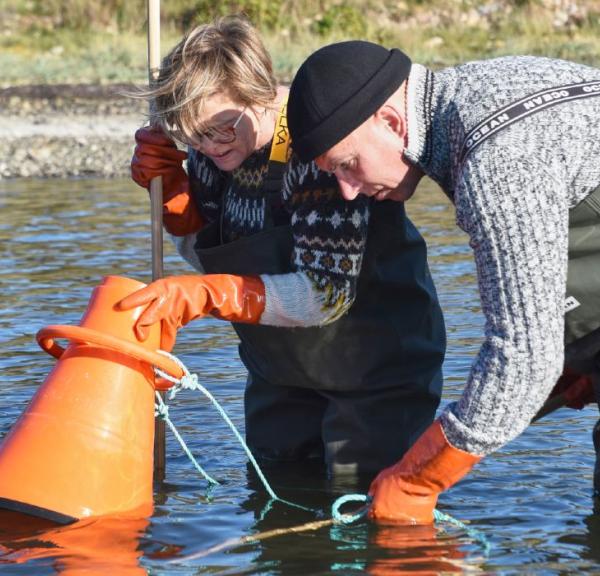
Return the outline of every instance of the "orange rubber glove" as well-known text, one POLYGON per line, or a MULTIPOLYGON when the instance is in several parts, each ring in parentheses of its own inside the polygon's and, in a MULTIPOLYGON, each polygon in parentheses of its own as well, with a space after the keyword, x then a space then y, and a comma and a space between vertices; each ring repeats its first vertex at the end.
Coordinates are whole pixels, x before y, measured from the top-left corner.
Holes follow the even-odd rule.
POLYGON ((482 458, 453 447, 446 438, 439 420, 436 420, 419 438, 398 463, 382 471, 375 479, 371 485, 369 493, 373 498, 369 514, 373 519, 389 519, 408 524, 433 524, 433 513, 440 493, 456 483, 482 458))
POLYGON ((131 171, 132 179, 139 185, 149 190, 151 180, 157 176, 162 176, 163 194, 163 223, 166 230, 174 236, 183 236, 200 230, 203 223, 199 213, 190 195, 188 176, 183 168, 182 163, 187 157, 187 153, 178 149, 173 141, 159 128, 146 127, 138 130, 135 135, 136 145, 131 163, 131 171))
POLYGON ((222 274, 206 275, 173 276, 160 279, 122 299, 116 306, 119 310, 126 310, 142 306, 147 306, 137 320, 134 329, 137 337, 143 342, 148 337, 149 327, 158 322, 162 322, 161 333, 161 348, 166 351, 170 351, 175 343, 177 330, 194 319, 210 314, 229 321, 247 323, 258 323, 265 306, 265 291, 263 281, 258 277, 250 277, 222 274))

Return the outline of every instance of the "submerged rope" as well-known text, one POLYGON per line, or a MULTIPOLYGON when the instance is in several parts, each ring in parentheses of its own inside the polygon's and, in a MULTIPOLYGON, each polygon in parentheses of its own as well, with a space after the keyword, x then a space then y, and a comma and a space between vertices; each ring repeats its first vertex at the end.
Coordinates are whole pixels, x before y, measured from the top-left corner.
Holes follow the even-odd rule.
POLYGON ((464 530, 467 535, 482 546, 484 554, 487 558, 491 550, 491 544, 483 532, 469 526, 457 519, 438 510, 434 509, 434 519, 438 522, 444 522, 455 526, 462 530, 464 530))
MULTIPOLYGON (((196 554, 188 556, 182 559, 189 560, 234 546, 282 534, 316 529, 334 524, 351 524, 367 516, 372 499, 370 495, 358 494, 348 494, 335 499, 331 509, 331 519, 319 521, 291 527, 287 529, 279 529, 235 539, 228 540, 219 545, 196 554), (356 502, 365 504, 352 514, 340 512, 341 507, 349 502, 356 502)), ((197 374, 191 374, 181 360, 167 352, 158 349, 158 352, 172 359, 183 370, 183 376, 178 379, 155 367, 155 373, 173 384, 168 393, 169 400, 175 398, 179 391, 184 389, 200 391, 208 398, 228 425, 243 448, 271 499, 305 511, 316 512, 320 511, 280 498, 273 490, 248 446, 234 424, 214 396, 199 382, 197 374)), ((206 473, 198 463, 171 421, 168 415, 168 408, 157 391, 156 396, 158 401, 155 412, 166 421, 185 452, 201 475, 212 484, 220 484, 206 473)), ((434 509, 434 521, 451 524, 465 531, 468 536, 480 543, 486 556, 490 553, 491 546, 485 535, 481 532, 446 514, 434 509)))
MULTIPOLYGON (((332 504, 332 516, 335 521, 344 524, 349 524, 361 519, 367 515, 372 500, 372 496, 361 494, 349 494, 340 497, 332 504), (366 505, 360 508, 354 514, 340 514, 340 508, 348 502, 353 502, 366 503, 366 505)), ((486 536, 480 531, 469 526, 457 519, 434 508, 433 513, 435 522, 451 524, 464 531, 470 537, 474 540, 480 543, 484 550, 484 555, 488 556, 491 549, 491 545, 486 536)))

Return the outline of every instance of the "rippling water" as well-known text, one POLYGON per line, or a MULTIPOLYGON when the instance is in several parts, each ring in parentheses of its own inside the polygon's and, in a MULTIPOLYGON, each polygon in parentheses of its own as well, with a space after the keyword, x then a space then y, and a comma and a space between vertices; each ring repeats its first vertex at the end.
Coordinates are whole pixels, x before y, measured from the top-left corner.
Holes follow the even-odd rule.
MULTIPOLYGON (((591 491, 594 456, 590 433, 598 412, 590 406, 582 411, 560 410, 529 428, 520 438, 484 461, 463 482, 440 498, 439 508, 482 532, 492 545, 489 556, 465 531, 442 523, 434 528, 402 528, 361 522, 231 546, 194 559, 181 559, 244 536, 314 521, 317 515, 276 503, 271 508, 264 489, 247 470, 246 457, 227 426, 205 398, 190 392, 181 394, 171 404, 170 415, 203 467, 224 484, 210 492, 169 433, 167 437, 167 479, 155 487, 155 512, 148 521, 90 521, 59 529, 40 528, 33 534, 16 521, 0 529, 0 574, 9 574, 127 574, 393 574, 412 573, 551 574, 600 573, 600 516, 594 514, 591 491)), ((0 435, 6 434, 55 362, 37 347, 34 333, 47 324, 77 324, 93 289, 105 275, 119 274, 148 282, 150 274, 148 200, 128 181, 69 180, 0 182, 0 246, 3 268, 0 278, 0 367, 3 375, 0 399, 0 435)), ((473 261, 465 238, 453 224, 453 209, 438 191, 426 187, 409 206, 409 212, 429 242, 431 265, 445 313, 449 336, 444 402, 457 398, 480 340, 483 322, 479 308, 473 261)), ((246 373, 238 358, 235 334, 227 323, 208 319, 190 324, 180 335, 175 352, 214 394, 240 429, 243 424, 242 392, 246 373)), ((316 472, 305 467, 299 471, 265 471, 275 491, 283 498, 323 511, 325 517, 334 498, 353 488, 329 484, 316 472)), ((189 271, 169 245, 165 245, 165 272, 172 275, 189 271)))

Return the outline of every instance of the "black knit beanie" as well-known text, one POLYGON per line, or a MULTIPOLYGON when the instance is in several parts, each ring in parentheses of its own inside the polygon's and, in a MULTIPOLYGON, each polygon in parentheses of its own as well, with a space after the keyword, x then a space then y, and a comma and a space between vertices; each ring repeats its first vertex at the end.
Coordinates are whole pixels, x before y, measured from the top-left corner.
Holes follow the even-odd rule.
POLYGON ((335 145, 365 121, 396 91, 409 74, 412 61, 402 51, 395 49, 389 50, 379 45, 363 41, 347 41, 326 46, 313 53, 300 67, 292 83, 287 108, 288 122, 293 148, 303 162, 311 161, 335 145))

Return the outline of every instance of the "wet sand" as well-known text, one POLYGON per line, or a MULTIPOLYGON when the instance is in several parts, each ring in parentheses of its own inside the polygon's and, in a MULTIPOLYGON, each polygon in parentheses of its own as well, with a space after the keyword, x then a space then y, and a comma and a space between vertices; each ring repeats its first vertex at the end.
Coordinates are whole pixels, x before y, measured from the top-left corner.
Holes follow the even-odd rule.
POLYGON ((0 179, 31 178, 100 177, 104 178, 128 176, 130 159, 133 148, 133 134, 145 121, 146 104, 123 95, 123 91, 131 87, 124 85, 39 85, 12 87, 0 90, 0 179))

